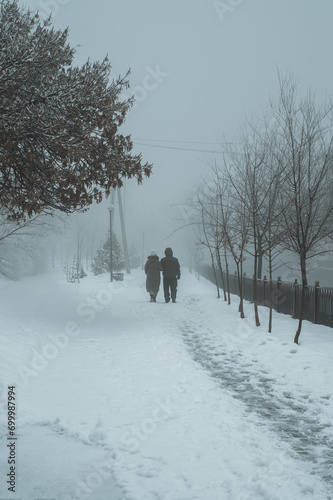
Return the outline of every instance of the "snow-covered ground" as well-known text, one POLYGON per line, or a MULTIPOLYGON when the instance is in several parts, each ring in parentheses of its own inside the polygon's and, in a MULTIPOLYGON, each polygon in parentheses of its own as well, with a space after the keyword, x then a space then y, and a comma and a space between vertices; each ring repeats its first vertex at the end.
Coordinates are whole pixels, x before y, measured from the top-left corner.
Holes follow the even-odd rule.
POLYGON ((0 338, 1 344, 0 391, 1 404, 0 437, 0 499, 52 500, 251 500, 333 499, 333 431, 332 427, 333 333, 331 329, 305 322, 299 347, 292 342, 297 322, 286 316, 274 314, 274 334, 267 334, 267 309, 260 308, 262 326, 255 329, 251 305, 246 303, 244 320, 238 318, 236 296, 231 306, 216 298, 213 285, 184 271, 179 284, 178 303, 164 304, 161 291, 156 304, 148 302, 143 271, 137 270, 120 282, 109 283, 108 275, 97 277, 89 276, 77 284, 68 283, 60 271, 15 282, 0 281, 0 338), (15 385, 16 425, 14 436, 10 437, 7 430, 8 389, 15 385), (15 493, 8 490, 9 458, 11 450, 15 461, 15 493))

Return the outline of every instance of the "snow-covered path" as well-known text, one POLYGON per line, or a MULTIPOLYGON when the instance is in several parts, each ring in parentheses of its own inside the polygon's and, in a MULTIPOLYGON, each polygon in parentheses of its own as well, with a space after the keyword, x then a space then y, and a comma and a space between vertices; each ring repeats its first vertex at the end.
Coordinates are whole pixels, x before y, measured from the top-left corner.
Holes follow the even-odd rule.
MULTIPOLYGON (((223 391, 227 391, 244 404, 248 412, 259 416, 258 424, 267 426, 278 438, 289 443, 295 457, 307 461, 312 464, 312 473, 324 478, 333 488, 333 445, 332 420, 323 418, 322 405, 329 407, 330 396, 324 395, 318 400, 314 400, 310 391, 298 386, 295 390, 291 391, 289 382, 283 383, 276 381, 267 369, 262 367, 256 358, 247 359, 238 351, 229 351, 221 338, 214 340, 214 332, 202 328, 200 332, 186 320, 182 332, 184 340, 192 356, 211 376, 215 378, 223 391)), ((267 342, 271 342, 271 337, 267 337, 267 342)))
POLYGON ((110 500, 169 500, 332 499, 332 365, 333 341, 330 329, 305 324, 303 344, 299 347, 292 344, 294 323, 290 318, 274 315, 276 333, 269 336, 263 327, 256 330, 251 326, 251 306, 247 305, 247 319, 239 320, 236 301, 229 307, 214 297, 214 287, 202 279, 199 283, 192 275, 184 273, 179 288, 178 304, 163 304, 161 293, 156 304, 147 302, 143 272, 136 271, 123 282, 108 284, 108 276, 86 278, 79 284, 68 284, 62 274, 55 273, 14 283, 2 282, 0 326, 2 357, 0 370, 2 414, 0 424, 0 451, 1 469, 0 498, 64 500, 75 499, 110 500), (8 492, 5 476, 8 471, 6 442, 7 388, 15 384, 17 395, 17 462, 16 493, 8 492))

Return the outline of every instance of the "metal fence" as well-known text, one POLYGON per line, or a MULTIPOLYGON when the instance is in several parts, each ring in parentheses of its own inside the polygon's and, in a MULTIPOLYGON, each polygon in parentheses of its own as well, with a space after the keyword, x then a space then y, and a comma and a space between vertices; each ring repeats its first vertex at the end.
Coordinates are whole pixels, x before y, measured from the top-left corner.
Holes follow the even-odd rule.
MULTIPOLYGON (((314 286, 307 286, 305 292, 304 319, 315 323, 333 327, 333 288, 323 288, 318 285, 314 286)), ((302 285, 295 280, 295 283, 284 282, 279 279, 273 282, 273 308, 278 312, 290 315, 294 318, 299 318, 300 303, 301 297, 302 285)), ((269 306, 269 283, 266 278, 262 280, 257 279, 257 295, 258 305, 269 306)), ((248 277, 244 274, 242 278, 243 299, 253 302, 254 290, 254 280, 248 277)), ((199 274, 215 284, 216 283, 213 268, 208 265, 201 265, 199 274)), ((231 294, 239 295, 239 289, 237 273, 233 274, 229 274, 229 289, 231 294)), ((216 274, 219 288, 223 288, 220 273, 216 269, 216 274)), ((225 272, 223 274, 225 286, 227 282, 227 276, 225 272)))

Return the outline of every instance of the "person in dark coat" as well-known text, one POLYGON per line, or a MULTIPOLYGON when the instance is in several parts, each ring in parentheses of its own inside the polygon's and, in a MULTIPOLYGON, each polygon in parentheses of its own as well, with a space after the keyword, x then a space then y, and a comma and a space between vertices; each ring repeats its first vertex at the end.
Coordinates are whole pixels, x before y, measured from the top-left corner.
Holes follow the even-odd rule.
POLYGON ((160 273, 162 269, 161 263, 157 255, 156 251, 152 250, 150 256, 148 256, 147 261, 145 265, 145 272, 147 276, 146 279, 146 289, 150 296, 150 302, 156 302, 156 298, 159 290, 160 284, 160 273))
POLYGON ((180 278, 180 266, 179 262, 177 258, 173 256, 173 252, 171 248, 165 248, 165 257, 161 259, 161 262, 163 270, 163 283, 165 303, 170 301, 170 292, 171 294, 172 303, 176 303, 177 286, 177 282, 180 278))

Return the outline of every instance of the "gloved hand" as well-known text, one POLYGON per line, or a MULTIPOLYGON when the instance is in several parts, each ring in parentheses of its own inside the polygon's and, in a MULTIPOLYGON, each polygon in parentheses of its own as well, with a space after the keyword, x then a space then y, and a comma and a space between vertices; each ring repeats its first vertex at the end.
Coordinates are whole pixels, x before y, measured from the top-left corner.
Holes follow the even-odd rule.
POLYGON ((176 277, 178 281, 180 279, 180 275, 180 274, 176 276, 178 277, 176 277))

